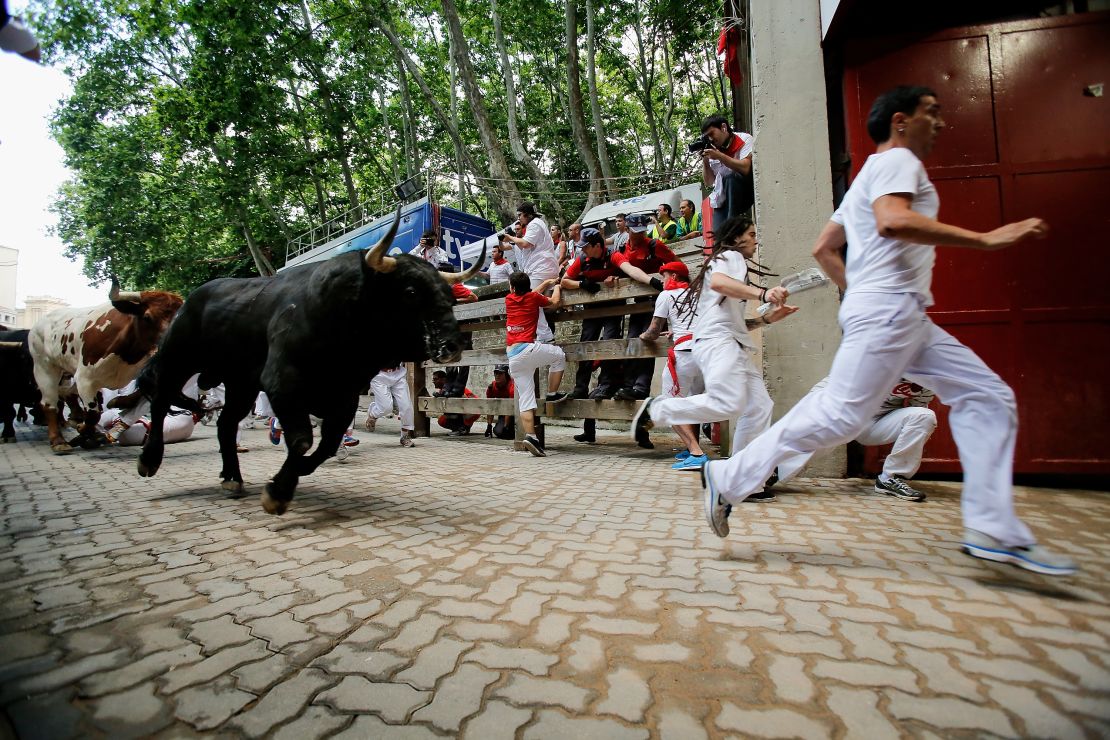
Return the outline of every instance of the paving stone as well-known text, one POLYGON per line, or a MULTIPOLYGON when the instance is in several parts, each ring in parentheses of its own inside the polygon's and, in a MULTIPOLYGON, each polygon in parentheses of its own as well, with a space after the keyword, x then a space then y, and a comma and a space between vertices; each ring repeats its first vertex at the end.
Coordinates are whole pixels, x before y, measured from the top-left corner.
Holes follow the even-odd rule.
POLYGON ((804 654, 810 653, 823 655, 835 659, 842 659, 846 657, 842 644, 837 639, 821 637, 804 633, 785 634, 773 633, 765 633, 762 638, 779 650, 785 652, 804 654))
POLYGON ((201 645, 204 653, 210 655, 225 647, 249 642, 251 638, 250 628, 236 623, 229 614, 215 619, 194 623, 188 633, 188 638, 201 645))
POLYGON ((183 666, 196 663, 202 659, 200 648, 194 644, 187 644, 174 649, 161 651, 147 655, 134 662, 114 670, 98 672, 80 682, 81 695, 89 697, 103 696, 151 679, 183 666))
POLYGON ((95 725, 109 737, 116 738, 135 738, 146 737, 158 731, 170 723, 172 719, 165 704, 156 694, 156 687, 151 681, 126 691, 107 696, 93 702, 92 719, 95 725))
POLYGON ((488 668, 501 669, 516 669, 523 670, 535 675, 546 675, 550 667, 557 662, 558 657, 539 651, 526 648, 506 648, 490 644, 477 647, 465 655, 465 660, 469 662, 476 662, 488 668))
POLYGON ((327 704, 340 711, 378 714, 387 722, 393 724, 403 723, 411 712, 427 703, 433 697, 430 692, 417 690, 407 685, 390 683, 374 683, 361 676, 346 676, 334 687, 318 694, 314 703, 327 704))
POLYGON ((396 637, 381 643, 380 648, 403 654, 412 652, 420 649, 434 641, 439 630, 448 623, 446 619, 433 614, 423 614, 415 619, 406 623, 396 637))
POLYGON ((591 691, 562 680, 535 678, 519 674, 513 674, 507 684, 495 690, 495 695, 506 699, 514 704, 527 706, 536 705, 559 705, 571 711, 583 711, 591 693, 591 691))
POLYGON ((1044 684, 1061 687, 1067 687, 1067 681, 1031 664, 1008 658, 980 658, 976 656, 957 654, 956 659, 960 667, 966 671, 1008 681, 1023 682, 1038 682, 1044 684))
POLYGON ((430 729, 425 727, 413 726, 400 727, 387 724, 374 716, 365 715, 356 717, 351 726, 332 737, 343 740, 365 740, 370 737, 376 740, 435 740, 440 736, 430 729))
POLYGON ((334 673, 348 673, 361 674, 376 680, 383 680, 393 674, 397 668, 408 663, 408 659, 390 652, 380 650, 357 644, 343 643, 338 645, 329 652, 315 659, 312 664, 334 673))
POLYGON ((499 673, 484 670, 475 665, 467 664, 445 679, 436 690, 433 699, 430 704, 417 710, 413 716, 414 721, 428 723, 440 730, 448 732, 457 732, 465 718, 478 714, 482 708, 482 698, 487 686, 499 679, 499 673))
POLYGON ((262 736, 269 732, 274 726, 296 717, 320 690, 335 683, 336 679, 317 669, 307 668, 268 690, 256 704, 247 711, 236 716, 229 724, 239 728, 249 736, 262 736))
POLYGON ((989 696, 1021 719, 1024 726, 1021 734, 1026 737, 1061 738, 1083 738, 1084 734, 1082 727, 1057 711, 1044 702, 1033 689, 1000 682, 987 680, 989 696))
POLYGON ((805 664, 801 659, 794 656, 776 655, 771 657, 768 674, 774 684, 776 693, 783 700, 795 703, 804 703, 810 701, 815 693, 815 689, 805 670, 805 664))
POLYGON ((659 734, 660 740, 708 740, 709 736, 704 727, 699 721, 682 711, 671 709, 663 712, 659 720, 659 734))
POLYGON ((903 731, 892 723, 877 707, 879 697, 873 692, 864 690, 850 689, 837 686, 829 686, 826 703, 847 729, 846 737, 855 738, 866 738, 870 740, 896 740, 903 736, 903 731))
POLYGON ((270 617, 266 617, 254 620, 249 623, 250 634, 254 637, 266 640, 271 650, 280 650, 293 644, 306 641, 315 636, 309 626, 295 620, 292 614, 286 613, 280 613, 270 617))
POLYGON ((690 658, 691 652, 690 648, 680 643, 653 643, 646 645, 635 645, 633 653, 637 660, 648 662, 667 662, 684 663, 690 658))
POLYGON ((530 720, 532 715, 530 711, 519 709, 499 700, 491 700, 486 702, 480 714, 467 722, 462 737, 474 740, 515 740, 518 729, 530 720))
POLYGON ((14 687, 6 687, 3 692, 6 697, 43 693, 70 686, 85 677, 99 672, 112 670, 126 664, 130 658, 127 650, 121 649, 84 657, 40 674, 20 680, 14 687))
POLYGON ((879 628, 869 624, 862 624, 850 622, 841 622, 838 627, 839 632, 851 643, 853 656, 862 660, 873 660, 893 665, 898 663, 897 657, 894 647, 881 636, 879 628))
POLYGON ((502 614, 501 619, 523 625, 528 625, 539 616, 542 608, 553 597, 531 591, 523 591, 520 595, 510 601, 507 611, 502 614))
POLYGON ((236 689, 233 678, 227 676, 201 686, 197 686, 183 690, 175 696, 177 717, 200 731, 208 731, 218 727, 248 703, 255 699, 255 695, 236 689))
POLYGON ((255 640, 245 645, 229 647, 195 664, 174 671, 163 676, 163 693, 172 694, 186 687, 211 681, 244 664, 270 657, 272 653, 265 648, 261 641, 255 640))
POLYGON ((281 679, 291 674, 295 669, 294 665, 287 655, 271 653, 270 657, 241 666, 230 672, 236 678, 238 687, 255 694, 260 695, 281 679))
POLYGON ((607 675, 608 689, 605 699, 597 704, 596 709, 599 713, 616 715, 629 722, 638 724, 643 722, 645 710, 651 702, 651 691, 647 681, 636 672, 627 668, 621 668, 607 675))
POLYGON ((978 682, 955 669, 949 657, 942 653, 911 647, 903 647, 903 652, 906 662, 925 678, 925 686, 933 692, 941 694, 945 693, 971 699, 981 696, 978 682))
POLYGON ((0 636, 0 654, 4 663, 10 663, 26 658, 36 657, 44 654, 51 650, 52 640, 46 635, 29 630, 16 632, 0 636))
POLYGON ((322 706, 310 706, 295 720, 278 728, 269 736, 274 740, 317 740, 328 736, 340 729, 350 722, 350 717, 338 714, 322 706))
POLYGON ((1015 736, 1013 725, 1001 709, 981 706, 961 699, 942 697, 921 697, 908 695, 897 691, 889 691, 887 711, 898 720, 918 720, 927 724, 944 729, 964 729, 1007 737, 1015 736))
POLYGON ((914 693, 918 691, 916 677, 912 672, 905 669, 857 662, 835 662, 822 658, 814 663, 812 675, 821 678, 832 678, 858 686, 870 686, 895 687, 907 692, 914 693))
POLYGON ((395 675, 394 680, 407 683, 418 689, 433 689, 440 678, 454 671, 460 656, 471 647, 472 643, 459 641, 449 638, 443 638, 425 647, 419 652, 415 661, 410 667, 395 675))
POLYGON ((554 740, 558 738, 575 738, 579 740, 639 740, 650 737, 648 731, 642 728, 631 728, 609 719, 577 718, 568 718, 556 711, 546 710, 540 712, 538 721, 525 729, 523 737, 527 740, 554 740))
POLYGON ((721 711, 716 718, 716 725, 725 730, 740 732, 745 736, 774 738, 783 737, 795 737, 804 739, 833 737, 830 729, 820 722, 795 711, 786 709, 754 710, 744 709, 729 702, 723 702, 721 711))
POLYGON ((14 702, 5 707, 5 711, 10 719, 18 738, 40 738, 52 740, 62 740, 83 736, 80 726, 82 719, 82 712, 70 703, 71 693, 65 689, 30 697, 14 702))

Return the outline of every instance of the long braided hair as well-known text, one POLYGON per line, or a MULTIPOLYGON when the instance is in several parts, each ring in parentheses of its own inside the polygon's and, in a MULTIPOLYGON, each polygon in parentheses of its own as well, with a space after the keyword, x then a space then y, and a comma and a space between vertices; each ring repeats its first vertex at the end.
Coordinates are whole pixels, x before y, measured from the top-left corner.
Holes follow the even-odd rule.
MULTIPOLYGON (((755 223, 746 215, 737 215, 724 222, 719 230, 709 232, 713 240, 714 247, 696 276, 690 281, 689 285, 676 302, 678 315, 683 317, 692 315, 696 310, 703 290, 708 266, 722 254, 727 251, 740 251, 736 243, 755 223)), ((770 272, 768 268, 752 259, 746 259, 749 265, 749 273, 764 277, 772 277, 778 274, 770 272)), ((761 289, 766 286, 750 283, 761 289)))

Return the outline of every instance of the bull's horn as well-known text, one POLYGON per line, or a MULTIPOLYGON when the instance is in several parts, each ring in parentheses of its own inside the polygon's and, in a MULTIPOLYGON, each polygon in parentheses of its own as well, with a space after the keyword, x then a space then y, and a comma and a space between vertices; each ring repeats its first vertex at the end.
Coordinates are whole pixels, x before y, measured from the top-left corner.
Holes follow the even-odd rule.
POLYGON ((12 349, 19 348, 23 346, 22 342, 14 341, 0 341, 0 348, 8 349, 12 349))
POLYGON ((482 252, 469 269, 461 273, 440 273, 448 284, 462 283, 463 282, 476 274, 484 264, 486 253, 486 244, 483 240, 482 252))
POLYGON ((120 291, 118 281, 113 275, 111 289, 109 295, 110 302, 124 301, 137 303, 142 301, 142 297, 140 292, 132 291, 120 291))
POLYGON ((395 258, 390 257, 386 254, 394 239, 400 222, 401 206, 398 206, 394 220, 389 230, 378 243, 367 252, 365 259, 366 265, 377 272, 386 273, 393 271, 397 265, 395 258))

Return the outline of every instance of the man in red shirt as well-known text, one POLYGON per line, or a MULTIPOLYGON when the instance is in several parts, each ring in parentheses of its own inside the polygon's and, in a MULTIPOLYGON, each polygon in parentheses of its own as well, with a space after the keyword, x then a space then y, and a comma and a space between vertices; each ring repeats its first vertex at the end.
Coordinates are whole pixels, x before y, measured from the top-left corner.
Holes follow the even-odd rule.
POLYGON ((518 270, 509 277, 511 292, 505 299, 506 309, 506 341, 510 375, 515 385, 518 407, 525 432, 523 444, 534 456, 541 457, 546 455, 543 445, 535 436, 535 411, 537 404, 533 372, 542 366, 549 366, 548 389, 556 389, 546 395, 545 402, 560 402, 567 399, 567 394, 558 392, 565 366, 565 355, 561 347, 536 341, 539 312, 543 308, 560 306, 561 292, 557 278, 548 279, 538 285, 536 291, 531 291, 529 276, 518 270), (551 300, 542 293, 551 285, 555 286, 551 300))
MULTIPOLYGON (((494 380, 486 389, 486 398, 510 399, 514 397, 515 386, 510 377, 508 365, 497 365, 494 370, 494 380)), ((515 435, 515 417, 511 415, 499 415, 495 424, 493 415, 486 415, 487 426, 485 432, 486 437, 496 437, 500 439, 513 439, 515 435)))
MULTIPOLYGON (((455 366, 447 369, 446 376, 445 395, 452 398, 475 397, 466 387, 470 370, 469 366, 455 366)), ((445 427, 451 429, 453 434, 468 434, 471 426, 478 417, 477 415, 465 419, 459 414, 446 414, 448 423, 445 427)), ((473 303, 479 300, 477 296, 462 283, 452 283, 451 288, 456 303, 473 303)), ((449 262, 441 262, 438 266, 438 271, 446 273, 457 273, 459 269, 449 262)), ((472 349, 472 337, 470 333, 462 333, 463 349, 472 349)))
MULTIPOLYGON (((664 284, 658 277, 652 277, 664 264, 677 261, 677 256, 662 242, 648 237, 646 232, 652 227, 648 214, 631 214, 625 219, 630 233, 629 240, 622 251, 614 252, 611 258, 614 265, 631 278, 654 287, 661 292, 664 284)), ((623 387, 612 397, 616 400, 642 400, 648 397, 655 363, 653 358, 625 360, 623 387)), ((651 311, 630 315, 627 336, 636 338, 649 327, 652 317, 651 311)))

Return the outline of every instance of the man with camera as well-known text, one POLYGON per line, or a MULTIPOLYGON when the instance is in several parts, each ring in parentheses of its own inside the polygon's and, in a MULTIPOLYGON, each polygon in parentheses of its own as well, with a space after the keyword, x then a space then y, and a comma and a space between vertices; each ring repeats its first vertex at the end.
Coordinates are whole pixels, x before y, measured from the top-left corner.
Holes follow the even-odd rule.
MULTIPOLYGON (((523 202, 518 206, 516 222, 505 229, 506 241, 514 246, 518 270, 527 274, 533 291, 544 281, 557 279, 559 275, 559 265, 548 225, 536 212, 534 204, 530 202, 523 202)), ((540 311, 536 342, 549 342, 555 337, 541 309, 540 311)))
POLYGON ((656 210, 655 224, 651 230, 650 237, 666 243, 675 240, 678 235, 678 224, 672 217, 672 207, 666 203, 661 203, 656 210))
POLYGON ((416 248, 412 250, 411 254, 424 260, 430 263, 438 269, 439 265, 448 261, 447 256, 439 245, 439 238, 437 232, 433 229, 428 229, 422 233, 420 240, 416 248))
POLYGON ((752 170, 753 137, 749 134, 733 132, 724 116, 714 115, 706 118, 702 125, 702 137, 688 146, 690 152, 700 151, 702 158, 704 184, 714 186, 710 196, 710 204, 713 210, 713 225, 720 225, 733 216, 745 214, 754 206, 754 184, 752 170))

